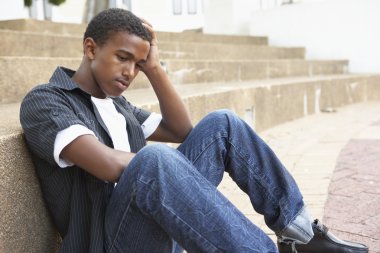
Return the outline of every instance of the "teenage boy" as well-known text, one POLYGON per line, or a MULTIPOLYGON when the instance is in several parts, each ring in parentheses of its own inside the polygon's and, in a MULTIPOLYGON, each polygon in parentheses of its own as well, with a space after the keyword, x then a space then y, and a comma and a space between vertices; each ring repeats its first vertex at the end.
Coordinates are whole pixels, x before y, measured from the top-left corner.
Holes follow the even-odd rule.
POLYGON ((264 215, 266 223, 276 233, 280 252, 328 253, 369 252, 364 245, 342 241, 332 236, 320 222, 312 220, 303 202, 301 193, 293 179, 267 145, 240 119, 232 112, 225 110, 210 113, 194 129, 184 105, 169 80, 159 61, 156 35, 147 22, 122 9, 108 9, 95 16, 88 26, 84 35, 83 46, 84 56, 76 72, 59 66, 48 83, 35 87, 24 99, 21 108, 21 122, 34 162, 46 202, 56 226, 62 238, 61 252, 137 252, 141 253, 182 251, 176 242, 189 252, 279 252, 268 236, 253 224, 215 188, 221 182, 224 171, 228 172, 242 190, 248 194, 256 211, 264 215), (129 86, 140 70, 147 76, 159 101, 162 115, 148 112, 132 105, 121 95, 129 86), (162 144, 145 146, 147 140, 182 143, 177 150, 162 144))

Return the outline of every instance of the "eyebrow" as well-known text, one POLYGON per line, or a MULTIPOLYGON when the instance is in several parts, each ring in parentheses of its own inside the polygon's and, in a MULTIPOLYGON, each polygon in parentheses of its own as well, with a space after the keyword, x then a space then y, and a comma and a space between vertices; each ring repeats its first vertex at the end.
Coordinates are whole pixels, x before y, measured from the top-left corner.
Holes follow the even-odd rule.
MULTIPOLYGON (((135 55, 128 51, 123 49, 118 49, 117 52, 127 54, 128 56, 134 58, 132 59, 136 59, 135 55)), ((146 61, 146 59, 142 59, 137 62, 140 62, 145 63, 146 61)))

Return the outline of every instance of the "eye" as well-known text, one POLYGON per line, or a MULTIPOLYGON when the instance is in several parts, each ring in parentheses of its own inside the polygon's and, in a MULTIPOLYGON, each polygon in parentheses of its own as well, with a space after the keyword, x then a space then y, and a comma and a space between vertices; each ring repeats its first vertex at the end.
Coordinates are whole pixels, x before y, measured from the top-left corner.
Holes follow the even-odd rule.
POLYGON ((118 60, 123 62, 128 60, 128 57, 125 57, 120 55, 116 55, 118 59, 118 60))

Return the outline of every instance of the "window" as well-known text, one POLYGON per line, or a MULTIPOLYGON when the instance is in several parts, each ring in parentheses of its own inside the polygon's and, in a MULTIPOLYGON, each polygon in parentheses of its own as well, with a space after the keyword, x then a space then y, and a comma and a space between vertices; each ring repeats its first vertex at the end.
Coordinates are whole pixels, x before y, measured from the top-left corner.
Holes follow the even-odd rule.
POLYGON ((197 14, 197 0, 187 0, 188 14, 197 14))
POLYGON ((181 15, 182 13, 182 0, 173 0, 173 14, 176 15, 181 15))

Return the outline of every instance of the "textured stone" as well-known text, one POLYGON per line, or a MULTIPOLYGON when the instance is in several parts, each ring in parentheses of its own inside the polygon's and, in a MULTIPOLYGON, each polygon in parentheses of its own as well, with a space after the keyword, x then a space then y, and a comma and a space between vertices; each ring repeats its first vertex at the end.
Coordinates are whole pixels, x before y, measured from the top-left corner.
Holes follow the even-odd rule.
MULTIPOLYGON (((336 234, 349 240, 365 243, 369 246, 371 253, 380 252, 380 179, 380 139, 353 139, 343 148, 338 158, 334 175, 329 190, 329 195, 325 210, 325 223, 332 227, 332 231, 336 234)), ((377 131, 380 132, 380 126, 377 126, 377 131)))

